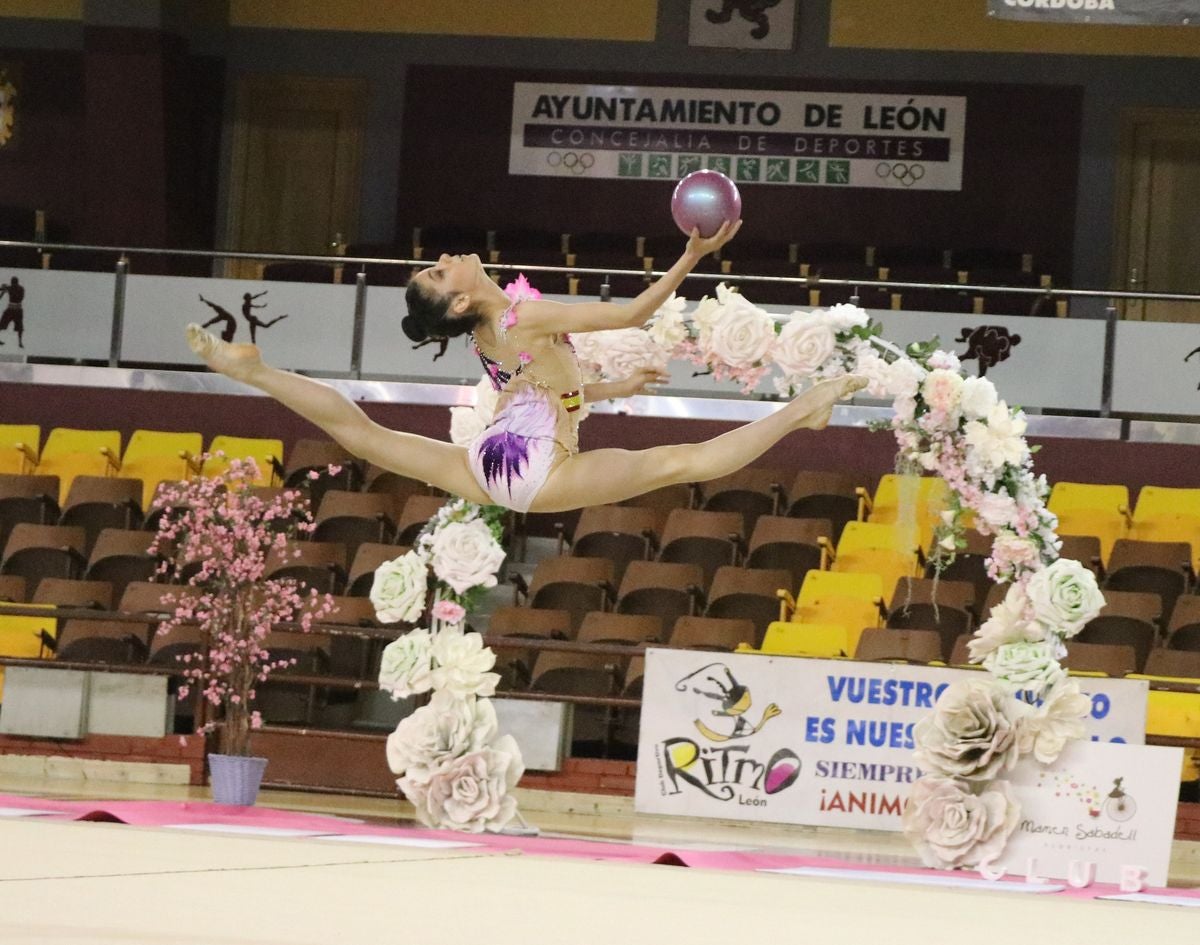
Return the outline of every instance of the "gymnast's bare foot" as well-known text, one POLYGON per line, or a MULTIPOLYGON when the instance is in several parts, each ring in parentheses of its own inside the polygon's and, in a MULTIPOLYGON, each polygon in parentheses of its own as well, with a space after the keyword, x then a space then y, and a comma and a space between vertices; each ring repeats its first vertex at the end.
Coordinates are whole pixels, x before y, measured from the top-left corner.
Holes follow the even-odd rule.
POLYGON ((187 339, 190 349, 204 360, 211 369, 237 380, 246 381, 262 363, 260 350, 256 345, 244 343, 229 343, 222 340, 195 323, 187 325, 187 339))
POLYGON ((833 408, 837 402, 866 387, 869 383, 868 379, 857 375, 851 374, 818 382, 784 408, 795 413, 795 428, 822 429, 830 422, 833 408))

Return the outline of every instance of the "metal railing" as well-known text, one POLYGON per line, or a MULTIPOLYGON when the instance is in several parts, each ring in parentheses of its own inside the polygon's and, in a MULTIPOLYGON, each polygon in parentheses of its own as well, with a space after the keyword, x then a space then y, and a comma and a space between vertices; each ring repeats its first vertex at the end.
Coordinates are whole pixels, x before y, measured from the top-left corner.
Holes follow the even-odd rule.
MULTIPOLYGON (((98 246, 88 244, 14 240, 0 240, 0 248, 27 249, 43 254, 65 251, 115 256, 115 280, 108 365, 115 368, 121 364, 126 284, 131 256, 172 257, 215 261, 240 260, 267 263, 301 263, 321 265, 345 272, 347 267, 357 267, 354 278, 355 297, 348 376, 361 379, 366 328, 367 266, 398 267, 404 269, 427 267, 434 263, 428 259, 187 249, 135 246, 98 246)), ((1063 288, 1052 284, 1035 287, 953 282, 941 282, 825 277, 821 275, 783 276, 725 272, 691 272, 687 280, 755 285, 791 285, 802 291, 832 287, 852 288, 851 302, 860 302, 859 293, 865 290, 934 291, 1043 298, 1050 302, 1062 299, 1106 299, 1105 315, 1106 325, 1100 417, 1111 416, 1114 352, 1118 301, 1174 302, 1200 302, 1200 294, 1126 290, 1063 288)), ((636 277, 648 280, 662 276, 667 271, 650 268, 634 269, 557 265, 484 262, 484 269, 498 273, 551 273, 570 277, 597 276, 606 277, 636 277)), ((607 297, 602 286, 601 298, 607 297)))

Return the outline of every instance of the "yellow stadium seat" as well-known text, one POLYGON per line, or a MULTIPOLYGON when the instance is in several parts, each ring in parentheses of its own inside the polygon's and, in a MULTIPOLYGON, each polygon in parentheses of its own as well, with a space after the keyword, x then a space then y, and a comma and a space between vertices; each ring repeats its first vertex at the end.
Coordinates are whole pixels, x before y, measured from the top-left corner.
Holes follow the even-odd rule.
POLYGON ((115 459, 121 453, 121 436, 119 431, 113 430, 105 431, 56 428, 50 432, 34 472, 39 475, 57 475, 60 480, 59 505, 64 504, 75 476, 79 475, 102 476, 111 475, 115 468, 115 459))
POLYGON ((819 657, 846 657, 853 653, 856 643, 843 625, 835 624, 780 622, 772 622, 768 627, 760 652, 765 655, 785 655, 819 657))
POLYGON ((0 474, 29 474, 36 464, 41 437, 40 427, 36 425, 16 425, 0 424, 0 474))
POLYGON ((879 625, 883 604, 883 578, 877 573, 851 573, 811 570, 806 576, 798 598, 794 600, 786 591, 779 593, 782 600, 780 622, 810 624, 837 625, 845 631, 846 653, 854 653, 863 628, 879 625))
POLYGON ((260 438, 244 438, 225 436, 215 436, 209 446, 208 451, 211 457, 204 462, 202 473, 205 477, 220 475, 228 468, 230 459, 253 458, 258 465, 259 475, 256 484, 269 486, 278 483, 277 471, 282 469, 283 455, 283 444, 281 440, 260 438), (223 453, 223 459, 215 454, 223 453))
POLYGON ((885 599, 889 599, 898 581, 903 578, 919 576, 921 572, 914 532, 898 524, 886 524, 874 522, 850 522, 845 526, 829 571, 837 573, 874 573, 880 576, 885 599))
MULTIPOLYGON (((1152 688, 1148 694, 1146 734, 1182 738, 1200 739, 1200 692, 1180 692, 1156 690, 1152 688)), ((1181 780, 1190 781, 1200 779, 1200 757, 1195 749, 1185 751, 1181 780)), ((1137 674, 1129 674, 1124 678, 1165 682, 1182 683, 1200 687, 1200 680, 1137 674)))
MULTIPOLYGON (((43 632, 52 638, 56 637, 57 622, 53 616, 39 617, 0 615, 0 655, 13 657, 33 659, 53 657, 53 653, 44 647, 41 636, 43 632)), ((34 607, 43 608, 53 613, 55 609, 53 605, 41 605, 21 604, 22 607, 34 607)), ((0 703, 3 697, 4 668, 0 665, 0 703)))
POLYGON ((796 602, 797 606, 809 606, 818 604, 825 600, 838 597, 853 598, 874 602, 883 600, 883 582, 879 575, 867 573, 842 573, 830 571, 810 570, 806 575, 796 602))
POLYGON ((1123 513, 1105 510, 1078 508, 1056 512, 1059 522, 1057 533, 1062 536, 1092 536, 1099 539, 1102 559, 1106 564, 1116 540, 1130 537, 1128 521, 1123 513))
POLYGON ((1061 481, 1054 484, 1047 505, 1049 509, 1057 515, 1066 510, 1085 508, 1127 512, 1131 508, 1128 487, 1121 485, 1096 484, 1061 481))
POLYGON ((870 510, 866 520, 871 523, 907 525, 917 530, 916 546, 927 547, 939 522, 941 513, 949 507, 949 490, 944 480, 939 477, 886 474, 881 477, 873 497, 866 503, 870 510))
POLYGON ((196 471, 192 461, 196 462, 203 449, 201 433, 184 433, 137 430, 131 436, 122 457, 117 475, 123 478, 141 479, 144 485, 142 506, 144 510, 150 508, 157 486, 160 482, 186 480, 196 471))
POLYGON ((1141 517, 1163 515, 1180 515, 1200 518, 1200 488, 1178 488, 1154 486, 1143 486, 1139 492, 1133 515, 1135 525, 1141 517))

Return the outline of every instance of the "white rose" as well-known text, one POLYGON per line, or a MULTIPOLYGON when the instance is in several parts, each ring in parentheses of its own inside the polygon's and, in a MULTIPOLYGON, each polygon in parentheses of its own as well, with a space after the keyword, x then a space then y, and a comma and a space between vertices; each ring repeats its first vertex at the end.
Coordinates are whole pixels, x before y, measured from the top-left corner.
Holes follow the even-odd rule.
POLYGON ((952 778, 925 776, 913 784, 902 817, 902 830, 916 848, 925 865, 932 868, 951 869, 976 865, 999 856, 1020 819, 1020 809, 1012 795, 1008 783, 1002 780, 994 782, 975 796, 964 784, 952 778))
POLYGON ((683 315, 686 300, 674 294, 661 306, 647 327, 646 331, 654 342, 661 348, 668 352, 673 350, 690 336, 683 315))
POLYGON ((469 445, 486 429, 488 424, 482 419, 474 407, 456 406, 450 408, 451 417, 450 430, 451 442, 457 445, 469 445))
POLYGON ((1049 693, 1044 696, 1042 706, 1019 722, 1018 733, 1021 754, 1032 754, 1041 764, 1051 764, 1055 762, 1068 741, 1080 739, 1085 735, 1085 720, 1091 708, 1091 700, 1080 691, 1078 684, 1072 680, 1063 679, 1058 682, 1049 693))
POLYGON ((403 635, 392 642, 383 650, 379 675, 380 688, 391 693, 393 699, 399 699, 429 691, 432 687, 431 675, 432 669, 432 639, 428 630, 418 629, 403 635))
POLYGON ((786 375, 797 378, 805 378, 815 373, 834 353, 836 340, 833 328, 803 313, 794 313, 782 329, 774 344, 772 359, 786 375))
POLYGON ((960 408, 965 420, 978 420, 987 416, 998 401, 998 395, 992 382, 985 377, 966 377, 960 393, 960 408))
POLYGON ((395 731, 389 735, 386 746, 388 764, 393 773, 406 776, 414 782, 427 781, 436 767, 449 760, 486 747, 496 737, 498 723, 494 707, 488 699, 461 698, 445 692, 436 692, 428 704, 419 708, 400 722, 395 731))
POLYGON ((487 524, 481 518, 467 522, 452 522, 434 531, 430 544, 431 564, 438 579, 451 586, 457 594, 463 594, 472 588, 481 586, 487 588, 495 587, 497 583, 495 575, 505 557, 504 550, 494 538, 487 524))
POLYGON ((993 475, 1006 465, 1019 465, 1029 456, 1028 447, 1023 438, 1027 426, 1023 412, 1011 411, 1005 401, 999 401, 988 413, 985 419, 965 423, 964 432, 967 445, 968 464, 974 461, 985 471, 993 475))
POLYGON ((887 393, 896 398, 914 398, 926 374, 925 370, 915 362, 906 357, 902 357, 891 363, 888 374, 887 385, 887 393))
POLYGON ((1007 492, 985 492, 974 511, 980 521, 994 531, 1004 527, 1013 525, 1017 516, 1017 503, 1007 492))
POLYGON ((988 561, 989 573, 994 573, 998 580, 1013 580, 1024 572, 1038 569, 1041 565, 1041 554, 1037 544, 1029 538, 1023 538, 1010 531, 1002 530, 994 540, 988 561))
MULTIPOLYGON (((707 348, 713 325, 720 316, 723 310, 722 303, 716 298, 705 296, 700 300, 692 314, 692 321, 698 336, 698 342, 702 348, 707 348)), ((719 292, 723 284, 717 288, 719 292)))
POLYGON ((742 307, 730 307, 713 325, 709 339, 708 352, 712 360, 718 360, 733 368, 750 368, 764 361, 776 340, 775 323, 769 314, 752 306, 742 307))
POLYGON ((958 356, 953 352, 938 349, 929 356, 928 363, 931 369, 947 370, 957 374, 960 370, 961 366, 961 362, 958 356))
POLYGON ((1067 638, 1075 636, 1087 623, 1099 614, 1105 603, 1104 598, 1097 585, 1095 575, 1081 563, 1072 559, 1059 558, 1048 566, 1035 573, 1028 583, 1027 592, 1032 606, 1033 618, 1047 631, 1067 638))
POLYGON ((866 378, 869 382, 865 392, 869 397, 882 398, 888 395, 888 382, 890 375, 890 365, 882 358, 869 349, 860 353, 853 368, 853 372, 866 378))
POLYGON ((525 770, 514 738, 506 735, 499 739, 493 747, 475 751, 444 763, 431 772, 427 781, 417 783, 406 777, 399 780, 398 785, 413 804, 417 819, 426 826, 474 832, 501 830, 516 815, 516 802, 510 793, 525 770))
POLYGON ((864 327, 869 324, 870 318, 867 312, 860 307, 846 303, 838 303, 830 307, 821 314, 822 319, 836 332, 843 333, 857 327, 864 327))
POLYGON ((376 611, 377 618, 384 623, 415 622, 421 615, 425 607, 427 588, 428 569, 424 560, 412 550, 403 556, 378 566, 369 596, 376 611))
POLYGON ((1037 642, 1016 642, 1001 644, 983 660, 983 665, 993 676, 1014 688, 1039 693, 1052 686, 1064 677, 1064 673, 1058 661, 1058 644, 1053 641, 1046 640, 1037 642))
POLYGON ((435 666, 431 675, 433 687, 440 692, 445 691, 460 697, 493 695, 500 678, 498 674, 489 672, 495 664, 496 657, 492 649, 484 647, 482 635, 475 633, 465 633, 460 625, 441 630, 433 639, 432 655, 435 666))
POLYGON ((951 683, 938 699, 931 714, 918 721, 914 727, 915 759, 923 771, 975 781, 988 781, 1014 766, 1018 757, 1015 723, 1019 709, 1010 693, 993 681, 972 679, 951 683))
POLYGON ((597 355, 602 374, 611 379, 623 379, 629 377, 637 370, 644 367, 652 367, 665 371, 669 359, 646 330, 639 328, 630 328, 593 333, 599 336, 600 344, 597 355))
POLYGON ((1034 642, 1044 638, 1040 628, 1024 617, 1027 600, 1020 586, 1012 585, 1003 600, 993 608, 987 619, 978 627, 968 644, 969 660, 974 663, 981 662, 1002 645, 1018 642, 1034 642))
POLYGON ((959 374, 953 371, 942 369, 934 369, 927 374, 921 384, 921 395, 932 411, 957 418, 959 398, 963 380, 959 374))

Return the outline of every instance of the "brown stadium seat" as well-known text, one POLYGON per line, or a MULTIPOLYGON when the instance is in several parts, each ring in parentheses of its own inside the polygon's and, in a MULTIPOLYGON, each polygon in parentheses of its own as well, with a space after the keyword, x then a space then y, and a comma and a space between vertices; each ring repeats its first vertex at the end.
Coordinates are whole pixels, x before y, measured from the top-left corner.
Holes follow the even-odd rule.
POLYGON ((756 645, 756 640, 761 638, 753 622, 743 619, 729 619, 693 616, 684 616, 677 619, 668 640, 670 648, 732 652, 741 644, 756 645))
POLYGON ((706 588, 719 566, 737 564, 744 541, 744 519, 740 513, 676 509, 669 514, 663 534, 658 560, 666 562, 699 564, 704 570, 706 588))
POLYGON ((787 587, 794 592, 802 585, 805 574, 812 569, 821 567, 822 555, 820 539, 831 539, 833 528, 829 519, 806 519, 787 516, 764 515, 759 517, 751 534, 746 562, 747 569, 787 569, 790 577, 787 587))
POLYGON ((703 597, 703 571, 698 565, 652 561, 632 561, 629 565, 619 586, 615 610, 620 613, 657 616, 669 627, 680 616, 697 613, 703 597))
POLYGON ((858 660, 869 661, 893 661, 926 664, 944 659, 942 635, 935 630, 875 628, 865 628, 860 638, 853 657, 858 660))
POLYGON ((750 620, 755 628, 755 640, 761 642, 769 624, 779 618, 779 590, 790 590, 791 572, 781 569, 746 569, 725 565, 717 570, 708 593, 704 617, 750 620))

